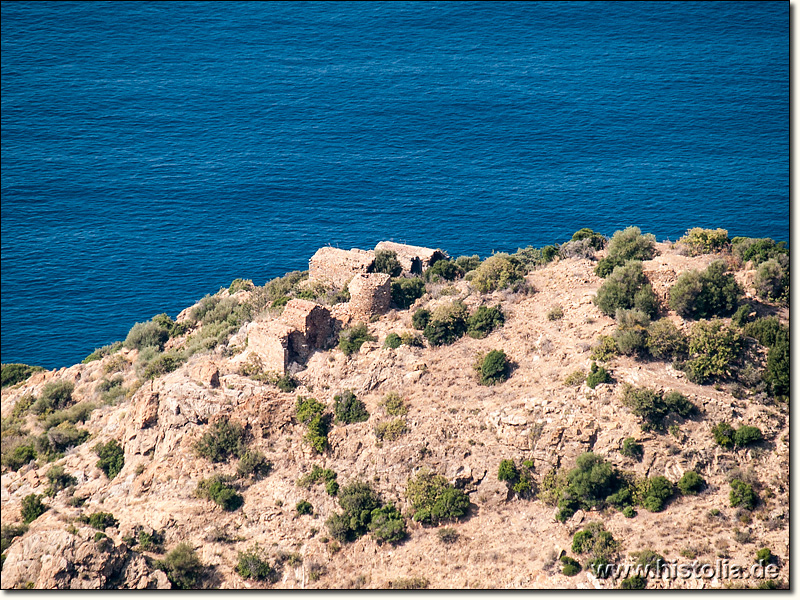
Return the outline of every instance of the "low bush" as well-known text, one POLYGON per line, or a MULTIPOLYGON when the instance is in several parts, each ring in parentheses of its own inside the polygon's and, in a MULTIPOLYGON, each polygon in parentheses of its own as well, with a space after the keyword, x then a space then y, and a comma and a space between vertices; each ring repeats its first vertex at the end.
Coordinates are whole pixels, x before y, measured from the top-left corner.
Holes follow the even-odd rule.
POLYGON ((513 460, 505 459, 501 461, 498 470, 498 480, 506 482, 508 488, 520 497, 530 497, 534 492, 535 483, 531 469, 528 465, 532 465, 532 463, 526 461, 521 468, 517 468, 513 460))
POLYGON ((743 341, 740 335, 732 328, 727 326, 720 320, 712 321, 699 321, 692 326, 688 350, 689 359, 684 363, 683 367, 689 380, 695 383, 706 384, 719 379, 730 377, 733 373, 733 363, 739 356, 743 347, 743 341))
POLYGON ((77 479, 65 471, 64 467, 61 465, 55 465, 47 471, 46 476, 50 484, 45 494, 49 496, 54 496, 60 491, 68 488, 77 484, 77 479))
POLYGON ((618 350, 621 354, 630 356, 637 355, 644 355, 647 350, 648 328, 650 324, 650 319, 648 315, 637 309, 628 310, 626 309, 617 309, 616 314, 617 326, 612 336, 618 350))
POLYGON ((573 387, 579 386, 583 384, 586 380, 586 373, 579 370, 572 373, 565 378, 564 383, 566 386, 573 387))
POLYGON ((21 506, 21 514, 24 524, 29 524, 47 511, 48 507, 42 503, 42 496, 34 494, 29 494, 22 499, 21 506))
POLYGON ((476 360, 475 369, 479 375, 479 384, 489 386, 504 382, 509 378, 510 364, 503 350, 493 350, 485 354, 479 354, 476 360))
POLYGON ((518 257, 509 255, 505 253, 499 253, 493 255, 482 262, 475 270, 471 282, 480 292, 485 293, 505 289, 519 290, 524 284, 524 278, 527 272, 525 265, 518 257))
POLYGON ((423 340, 421 336, 410 332, 405 332, 400 336, 401 344, 412 347, 423 347, 423 340))
POLYGON ((0 553, 5 554, 6 550, 9 548, 14 539, 23 535, 28 531, 28 526, 24 524, 21 525, 5 524, 0 531, 0 553))
POLYGON ((737 326, 735 327, 743 328, 752 321, 756 313, 750 304, 741 304, 731 319, 731 324, 737 326))
POLYGON ((600 233, 596 232, 589 228, 582 228, 574 233, 571 238, 571 241, 575 242, 576 241, 589 240, 592 247, 596 250, 601 250, 606 246, 607 238, 600 233))
POLYGON ((299 396, 296 405, 296 416, 299 421, 307 425, 307 432, 304 438, 317 453, 322 453, 328 448, 328 435, 330 423, 330 416, 324 412, 325 406, 313 398, 309 398, 299 396))
POLYGON ((640 575, 633 575, 633 576, 626 578, 621 581, 619 589, 624 590, 641 590, 646 589, 647 585, 647 579, 640 575))
POLYGON ((603 361, 607 361, 620 353, 612 336, 600 336, 592 351, 590 358, 593 360, 603 361))
POLYGON ((565 555, 560 558, 560 562, 562 563, 562 574, 566 576, 575 576, 582 570, 580 564, 574 559, 570 557, 565 555))
POLYGON ((400 512, 395 508, 393 504, 388 504, 375 509, 371 513, 369 527, 373 537, 379 544, 386 543, 396 544, 407 536, 406 524, 400 512))
POLYGON ((731 507, 741 507, 748 510, 754 509, 759 500, 757 495, 752 486, 739 479, 733 479, 730 484, 731 488, 729 498, 731 507))
POLYGON ((384 348, 395 349, 399 348, 402 344, 402 340, 400 336, 396 333, 392 332, 387 335, 384 342, 384 348))
POLYGON ((243 505, 244 499, 231 484, 231 478, 220 475, 216 475, 206 479, 203 479, 199 482, 195 492, 197 497, 211 500, 220 506, 225 510, 231 512, 236 510, 243 505))
POLYGON ((464 275, 465 271, 453 260, 442 259, 437 261, 425 271, 425 280, 431 282, 435 282, 443 280, 452 281, 464 275))
POLYGON ((626 506, 622 511, 623 516, 627 518, 633 518, 637 515, 637 511, 631 506, 626 506))
POLYGON ((640 228, 632 226, 614 233, 609 242, 607 256, 599 261, 594 272, 601 277, 606 277, 612 273, 616 267, 620 266, 631 260, 641 261, 652 259, 655 255, 655 237, 651 234, 642 234, 640 228))
POLYGON ((440 306, 435 310, 424 330, 424 335, 432 346, 446 345, 454 342, 463 336, 467 332, 468 324, 467 326, 468 311, 466 306, 461 302, 456 301, 451 303, 440 306))
POLYGON ((615 316, 618 309, 637 309, 649 316, 655 315, 658 311, 658 303, 649 281, 642 270, 642 263, 638 261, 629 261, 615 268, 598 290, 594 302, 603 313, 610 316, 615 316))
POLYGON ((305 500, 300 500, 296 505, 296 511, 298 515, 304 515, 313 513, 313 505, 309 502, 305 500))
POLYGON ((549 310, 546 316, 549 321, 554 321, 559 320, 563 318, 564 314, 563 308, 559 305, 555 305, 549 310))
POLYGON ((440 541, 441 542, 446 545, 451 545, 458 541, 459 537, 460 537, 456 529, 449 527, 442 527, 437 532, 437 536, 440 541))
POLYGON ((116 352, 122 349, 123 343, 118 341, 108 345, 106 345, 96 349, 80 362, 83 364, 87 364, 94 361, 99 360, 116 352))
POLYGON ((375 258, 373 266, 373 271, 377 273, 384 273, 389 275, 392 277, 397 277, 402 273, 403 269, 399 261, 398 261, 396 252, 387 250, 375 250, 375 258))
POLYGON ((363 422, 368 420, 370 416, 363 401, 359 400, 351 390, 345 390, 342 394, 334 396, 334 412, 337 423, 349 424, 363 422))
POLYGON ((690 256, 694 256, 723 251, 729 246, 730 242, 728 235, 728 231, 720 228, 715 230, 709 229, 705 229, 697 227, 688 230, 684 236, 678 240, 678 243, 686 248, 690 256))
POLYGON ((380 441, 394 441, 398 439, 403 435, 409 431, 406 421, 402 417, 388 421, 380 422, 375 425, 374 431, 376 438, 380 441))
POLYGON ((155 318, 152 320, 135 324, 130 330, 123 344, 125 348, 141 350, 146 347, 154 347, 161 351, 170 337, 170 328, 162 321, 155 318))
POLYGON ((736 311, 742 291, 733 274, 727 272, 727 267, 724 261, 718 260, 711 263, 705 271, 689 271, 682 274, 670 290, 669 307, 683 317, 697 319, 731 315, 736 311))
POLYGON ((499 305, 494 307, 481 306, 471 315, 467 319, 467 334, 471 337, 478 339, 485 338, 494 330, 504 325, 505 317, 499 305))
POLYGON ((649 352, 654 358, 661 359, 677 359, 684 356, 688 350, 688 342, 686 336, 667 318, 663 318, 651 323, 647 328, 646 345, 649 352))
POLYGON ((144 379, 149 380, 155 379, 174 371, 186 360, 184 356, 180 354, 172 352, 166 352, 156 356, 144 366, 143 375, 144 379))
POLYGON ((92 449, 99 458, 96 466, 101 469, 110 480, 115 478, 117 474, 121 471, 124 465, 124 450, 116 440, 111 440, 104 444, 99 442, 92 449))
POLYGON ((764 565, 776 562, 776 558, 772 553, 770 549, 765 547, 757 551, 756 556, 756 562, 760 564, 764 565))
POLYGON ((194 443, 193 448, 196 454, 213 462, 222 462, 232 457, 240 458, 244 455, 247 445, 247 434, 244 426, 234 421, 230 421, 225 418, 220 418, 212 423, 209 429, 194 443))
POLYGON ((756 267, 764 262, 783 255, 788 256, 789 252, 785 242, 776 242, 770 238, 756 238, 736 237, 731 240, 733 254, 744 263, 752 260, 756 267))
POLYGON ((622 455, 636 460, 641 462, 644 452, 643 446, 637 442, 633 437, 627 437, 623 442, 621 452, 622 455))
POLYGON ((673 485, 669 480, 662 476, 656 476, 647 480, 645 488, 640 501, 641 506, 651 512, 659 512, 663 510, 668 499, 672 496, 674 491, 673 485))
POLYGON ((687 495, 697 495, 705 486, 705 480, 698 474, 694 471, 685 471, 678 483, 678 487, 682 494, 687 495))
POLYGON ((555 245, 548 245, 540 248, 535 248, 531 246, 519 249, 510 257, 519 260, 524 268, 525 272, 537 267, 542 266, 547 264, 559 256, 560 250, 559 246, 555 245))
POLYGON ((696 413, 697 407, 676 390, 666 393, 645 388, 636 388, 627 383, 623 390, 622 402, 635 415, 644 420, 643 429, 654 429, 660 431, 664 429, 664 420, 671 414, 686 418, 696 413))
POLYGON ((598 522, 590 522, 581 530, 575 533, 573 537, 572 551, 577 554, 588 555, 586 563, 587 568, 591 568, 595 575, 604 578, 606 574, 605 566, 615 561, 618 557, 619 544, 610 532, 606 531, 602 523, 598 522))
POLYGON ((7 448, 3 447, 2 464, 7 467, 12 471, 16 471, 37 458, 37 454, 34 443, 32 438, 27 438, 14 445, 11 445, 7 448))
POLYGON ((409 478, 406 490, 406 497, 410 504, 414 520, 422 523, 437 524, 441 522, 459 519, 465 515, 469 506, 469 497, 462 491, 450 485, 447 479, 426 469, 422 469, 415 477, 409 478))
POLYGON ((725 422, 721 422, 712 427, 711 431, 716 443, 722 447, 728 449, 734 446, 735 429, 725 422))
POLYGON ((598 384, 605 383, 612 383, 613 380, 610 374, 604 367, 600 367, 593 361, 591 364, 590 371, 586 378, 586 382, 587 386, 594 390, 598 384))
POLYGON ((102 379, 96 386, 95 389, 100 395, 102 404, 107 405, 113 405, 125 397, 128 391, 123 384, 124 380, 121 374, 109 379, 107 378, 102 379))
POLYGON ((761 430, 757 427, 744 425, 737 429, 734 435, 734 441, 736 446, 743 447, 760 442, 763 438, 761 430))
POLYGON ((775 258, 771 258, 758 266, 754 282, 754 286, 758 296, 764 300, 784 303, 788 303, 789 297, 790 276, 789 269, 789 259, 788 255, 782 255, 775 258))
POLYGON ((624 481, 612 465, 594 453, 588 452, 577 457, 575 468, 558 472, 552 471, 545 476, 540 487, 539 498, 546 502, 557 505, 557 519, 563 522, 569 518, 579 509, 588 510, 596 506, 604 506, 611 498, 614 504, 621 504, 615 496, 625 487, 624 481))
POLYGON ((363 343, 367 341, 376 341, 375 337, 370 335, 368 331, 367 325, 362 323, 342 332, 339 338, 339 348, 345 355, 349 356, 354 353, 358 352, 363 343))
POLYGON ((372 511, 380 507, 380 500, 377 494, 369 484, 357 481, 339 489, 338 498, 343 513, 333 514, 326 522, 332 537, 341 542, 351 541, 367 533, 372 517, 372 511))
POLYGON ((769 350, 767 358, 767 364, 765 378, 774 396, 785 399, 788 403, 790 379, 790 348, 789 335, 788 331, 782 331, 776 337, 775 343, 769 350))
POLYGON ((391 284, 391 292, 392 302, 399 308, 404 310, 410 308, 414 302, 425 294, 425 283, 422 278, 416 277, 414 278, 403 278, 395 279, 391 284))
POLYGON ((16 363, 1 364, 0 373, 1 387, 4 388, 26 380, 32 375, 37 372, 44 371, 43 367, 29 365, 16 363))
POLYGON ((205 569, 199 557, 195 551, 188 543, 182 542, 166 555, 165 559, 155 562, 156 568, 162 570, 175 588, 187 590, 199 588, 205 575, 205 569))
POLYGON ((758 341, 761 345, 769 348, 773 347, 776 343, 780 334, 784 332, 788 334, 789 328, 783 325, 777 317, 772 316, 760 318, 743 326, 743 334, 758 341))
POLYGON ((390 582, 390 589, 407 590, 413 590, 428 589, 430 583, 428 579, 424 577, 409 577, 405 578, 400 578, 390 582))
POLYGON ((431 313, 426 309, 421 308, 415 311, 412 317, 412 325, 415 329, 420 330, 424 330, 430 321, 431 317, 431 313))
POLYGON ((405 416, 408 412, 408 408, 401 395, 395 392, 389 392, 381 402, 380 405, 388 415, 395 416, 405 416))
POLYGON ((237 466, 237 476, 242 477, 249 477, 256 480, 267 476, 272 469, 273 465, 261 452, 247 449, 242 455, 237 466))
POLYGON ((87 402, 82 402, 73 405, 66 409, 42 415, 41 422, 44 429, 48 430, 67 424, 72 424, 88 421, 91 414, 96 407, 93 403, 87 402))
POLYGON ((74 384, 61 380, 59 381, 52 381, 45 384, 39 397, 31 406, 31 410, 35 415, 48 414, 57 410, 62 410, 71 405, 73 400, 72 395, 74 388, 74 384))
POLYGON ((94 529, 102 531, 110 527, 117 527, 119 523, 112 513, 104 512, 96 512, 87 516, 85 515, 81 518, 82 522, 86 523, 94 529))
POLYGON ((277 582, 279 578, 279 572, 269 562, 265 553, 256 542, 243 552, 238 551, 236 570, 237 574, 242 578, 273 583, 277 582))

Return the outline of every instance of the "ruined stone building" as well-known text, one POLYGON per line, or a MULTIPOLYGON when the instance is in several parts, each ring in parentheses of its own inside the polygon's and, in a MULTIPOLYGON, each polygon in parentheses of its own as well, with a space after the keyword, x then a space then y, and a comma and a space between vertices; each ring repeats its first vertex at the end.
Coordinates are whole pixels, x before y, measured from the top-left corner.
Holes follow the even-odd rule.
POLYGON ((367 273, 372 271, 375 257, 374 252, 357 249, 345 250, 332 247, 325 247, 319 249, 309 261, 309 280, 329 284, 341 288, 345 286, 353 276, 359 273, 367 273))
POLYGON ((375 251, 383 250, 395 252, 400 263, 404 271, 413 274, 420 274, 439 260, 447 258, 447 254, 441 250, 409 245, 386 241, 383 241, 376 244, 375 251))
POLYGON ((391 303, 391 277, 383 273, 357 274, 351 281, 348 287, 351 297, 347 308, 353 318, 367 319, 373 315, 385 313, 389 308, 391 303))

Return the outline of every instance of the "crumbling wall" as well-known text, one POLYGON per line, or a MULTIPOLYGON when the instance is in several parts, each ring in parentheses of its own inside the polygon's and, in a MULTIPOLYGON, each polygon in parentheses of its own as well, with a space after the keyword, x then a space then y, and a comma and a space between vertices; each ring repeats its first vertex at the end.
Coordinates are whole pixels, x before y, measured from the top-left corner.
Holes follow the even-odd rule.
POLYGON ((274 321, 266 323, 254 323, 248 333, 248 350, 260 358, 265 371, 278 373, 280 375, 284 375, 292 358, 290 337, 295 330, 286 324, 274 321))
POLYGON ((319 249, 309 261, 309 280, 321 282, 339 287, 343 287, 355 274, 371 272, 374 262, 374 252, 357 249, 346 250, 332 247, 325 247, 319 249))
POLYGON ((305 360, 314 348, 325 348, 332 331, 332 324, 330 311, 325 307, 308 300, 298 299, 292 299, 287 304, 282 314, 281 319, 284 323, 293 329, 290 339, 290 350, 292 354, 296 354, 301 360, 305 360))
POLYGON ((447 254, 439 249, 434 249, 386 241, 383 241, 376 244, 375 251, 383 250, 395 252, 400 263, 404 271, 415 274, 419 274, 423 272, 437 261, 442 259, 447 258, 447 254))
POLYGON ((348 288, 351 298, 348 304, 348 309, 352 316, 358 318, 368 318, 373 315, 385 313, 389 308, 391 301, 391 279, 389 275, 381 273, 357 274, 349 284, 348 288))

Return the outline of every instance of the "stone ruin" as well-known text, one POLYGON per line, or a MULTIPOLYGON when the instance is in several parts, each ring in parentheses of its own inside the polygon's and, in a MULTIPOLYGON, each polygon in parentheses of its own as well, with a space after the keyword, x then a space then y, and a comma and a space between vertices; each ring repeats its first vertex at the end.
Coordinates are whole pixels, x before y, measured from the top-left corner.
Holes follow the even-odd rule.
POLYGON ((428 268, 439 260, 448 258, 446 253, 438 249, 433 249, 417 246, 402 244, 386 241, 382 241, 377 244, 375 248, 376 252, 382 250, 395 252, 400 263, 404 271, 413 274, 421 274, 428 268))
POLYGON ((357 249, 346 250, 332 247, 324 247, 319 249, 309 261, 309 281, 327 283, 342 289, 357 273, 367 273, 372 271, 375 257, 374 252, 357 249))
POLYGON ((382 314, 388 310, 391 302, 391 277, 383 273, 370 273, 368 274, 359 274, 352 278, 348 286, 350 297, 348 304, 348 311, 353 318, 357 319, 362 318, 366 319, 376 314, 382 314))

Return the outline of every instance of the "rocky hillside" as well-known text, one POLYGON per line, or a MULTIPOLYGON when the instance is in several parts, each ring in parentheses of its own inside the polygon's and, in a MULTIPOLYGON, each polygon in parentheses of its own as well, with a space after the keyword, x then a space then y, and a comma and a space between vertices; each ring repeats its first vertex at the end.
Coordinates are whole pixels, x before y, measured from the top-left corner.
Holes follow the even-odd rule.
MULTIPOLYGON (((347 336, 354 323, 339 319, 336 334, 354 343, 314 351, 304 364, 292 364, 285 375, 264 373, 248 344, 248 327, 278 318, 284 300, 275 301, 275 287, 255 288, 242 282, 161 323, 170 333, 152 347, 129 340, 96 353, 81 365, 37 373, 2 390, 3 442, 2 504, 4 588, 129 588, 211 587, 230 588, 616 588, 624 578, 599 576, 592 561, 643 562, 658 553, 665 561, 754 565, 758 551, 787 585, 789 569, 789 419, 776 361, 789 310, 765 286, 764 263, 788 269, 779 256, 748 257, 735 242, 698 249, 690 244, 655 243, 642 261, 640 283, 623 282, 602 310, 597 295, 628 264, 622 260, 603 278, 595 273, 603 259, 617 260, 613 241, 596 251, 584 244, 578 256, 564 247, 553 256, 521 251, 508 260, 523 273, 506 281, 483 264, 432 277, 409 310, 394 308, 367 321, 367 336, 347 336), (687 285, 684 273, 708 273, 720 259, 734 277, 707 300, 701 277, 687 309, 672 288, 687 285), (427 308, 432 322, 454 323, 467 314, 471 333, 437 345, 435 327, 419 328, 427 308), (504 318, 473 319, 479 307, 499 307, 504 318), (353 481, 374 491, 372 505, 354 492, 353 481), (323 407, 298 411, 298 398, 315 398, 323 407), (229 307, 223 320, 213 322, 209 305, 229 307), (385 519, 373 510, 393 504, 385 519), (703 318, 691 311, 702 305, 710 307, 703 318), (723 306, 728 291, 735 296, 733 306, 723 306), (330 519, 344 511, 346 526, 330 519), (497 362, 480 361, 495 349, 497 362)), ((637 588, 753 586, 761 582, 718 578, 652 579, 623 583, 637 588)), ((301 276, 280 293, 309 297, 301 276)), ((315 290, 314 301, 331 305, 346 298, 315 290)))

